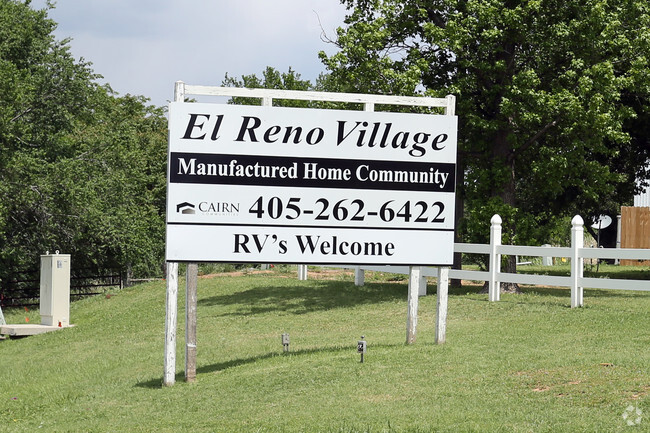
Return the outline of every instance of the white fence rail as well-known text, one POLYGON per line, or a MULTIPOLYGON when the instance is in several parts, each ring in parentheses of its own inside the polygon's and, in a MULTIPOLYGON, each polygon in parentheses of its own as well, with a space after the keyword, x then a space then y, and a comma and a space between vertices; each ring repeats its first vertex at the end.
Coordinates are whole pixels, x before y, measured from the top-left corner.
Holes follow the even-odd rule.
MULTIPOLYGON (((583 288, 641 291, 650 291, 650 280, 591 278, 583 277, 583 267, 584 259, 611 259, 650 260, 650 249, 586 248, 583 241, 584 221, 579 215, 572 219, 571 247, 552 247, 501 245, 501 217, 495 214, 491 220, 491 229, 490 244, 476 244, 454 243, 454 252, 489 255, 490 271, 461 270, 449 269, 448 274, 449 279, 462 279, 488 282, 490 301, 498 301, 500 297, 500 283, 509 283, 569 287, 571 291, 571 308, 583 306, 583 288), (501 255, 552 257, 565 257, 571 259, 570 276, 554 276, 534 274, 517 274, 501 272, 501 255)), ((406 266, 355 266, 355 284, 363 285, 363 272, 367 270, 409 275, 413 268, 406 266)), ((422 276, 438 277, 439 269, 434 267, 423 267, 422 276)), ((420 295, 426 294, 426 285, 420 285, 419 290, 420 295)), ((307 279, 306 267, 302 272, 301 279, 307 279)))

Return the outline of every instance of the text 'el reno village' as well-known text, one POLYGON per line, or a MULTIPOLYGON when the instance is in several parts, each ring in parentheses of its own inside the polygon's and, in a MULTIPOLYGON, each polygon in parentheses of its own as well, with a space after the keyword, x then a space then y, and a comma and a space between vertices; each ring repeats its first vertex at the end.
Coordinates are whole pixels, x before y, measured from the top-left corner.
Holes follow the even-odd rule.
MULTIPOLYGON (((416 158, 424 156, 429 148, 434 151, 440 151, 446 147, 442 144, 449 138, 445 132, 435 135, 427 132, 393 131, 393 122, 373 122, 371 126, 367 121, 357 121, 351 122, 343 120, 337 120, 336 147, 348 142, 355 142, 357 147, 368 147, 389 148, 408 150, 409 155, 416 158)), ((305 131, 303 127, 297 126, 264 125, 260 117, 250 116, 242 116, 242 121, 234 142, 263 142, 269 144, 279 142, 283 144, 307 144, 313 146, 322 142, 325 137, 325 130, 319 126, 305 131)), ((205 140, 209 133, 209 140, 216 141, 220 138, 219 132, 224 119, 224 114, 215 115, 196 113, 190 113, 188 124, 182 139, 205 140)))

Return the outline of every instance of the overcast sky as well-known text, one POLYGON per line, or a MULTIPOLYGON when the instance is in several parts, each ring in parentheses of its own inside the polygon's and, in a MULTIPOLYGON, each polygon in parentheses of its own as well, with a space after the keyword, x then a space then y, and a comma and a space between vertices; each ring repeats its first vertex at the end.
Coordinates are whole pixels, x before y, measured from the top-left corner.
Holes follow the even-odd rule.
MULTIPOLYGON (((70 45, 74 56, 92 62, 94 71, 104 76, 102 83, 106 82, 121 95, 129 93, 149 97, 153 105, 165 105, 172 99, 175 80, 182 80, 189 84, 220 85, 226 73, 235 77, 254 73, 260 77, 266 66, 272 66, 284 73, 291 67, 305 79, 313 81, 324 68, 318 57, 318 51, 323 50, 330 54, 336 51, 334 46, 321 41, 322 32, 333 38, 337 27, 342 26, 346 11, 338 0, 58 0, 55 9, 48 15, 59 24, 55 33, 57 39, 72 38, 70 45)), ((37 9, 43 7, 45 0, 34 0, 31 5, 37 9)))

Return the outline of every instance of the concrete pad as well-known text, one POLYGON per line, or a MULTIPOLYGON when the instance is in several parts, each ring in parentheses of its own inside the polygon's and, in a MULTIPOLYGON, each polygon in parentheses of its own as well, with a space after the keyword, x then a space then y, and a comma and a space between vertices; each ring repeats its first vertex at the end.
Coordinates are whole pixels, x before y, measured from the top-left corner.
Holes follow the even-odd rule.
POLYGON ((62 327, 36 324, 9 324, 0 326, 0 334, 4 335, 8 335, 12 337, 19 337, 35 335, 59 330, 74 326, 75 325, 70 325, 62 327))

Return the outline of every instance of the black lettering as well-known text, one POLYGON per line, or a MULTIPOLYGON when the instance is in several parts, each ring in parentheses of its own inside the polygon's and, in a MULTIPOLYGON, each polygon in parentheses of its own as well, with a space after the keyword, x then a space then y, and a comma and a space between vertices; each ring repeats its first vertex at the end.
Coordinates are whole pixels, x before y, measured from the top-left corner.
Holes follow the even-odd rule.
POLYGON ((435 137, 432 143, 432 149, 437 151, 438 150, 442 150, 446 146, 439 147, 438 144, 446 141, 448 137, 448 135, 443 133, 435 137))
POLYGON ((307 143, 311 145, 314 145, 318 143, 323 139, 324 135, 324 131, 322 128, 318 127, 309 131, 306 138, 307 143), (316 134, 316 136, 314 139, 314 134, 316 134))
POLYGON ((247 131, 249 135, 249 139, 253 142, 257 142, 254 130, 261 125, 261 121, 259 118, 251 116, 243 116, 243 121, 238 135, 235 141, 245 141, 244 136, 247 131), (252 120, 253 125, 249 127, 249 124, 252 120))
POLYGON ((364 255, 372 255, 370 256, 382 255, 382 244, 378 242, 375 243, 371 242, 366 242, 365 245, 364 251, 364 255))
POLYGON ((197 118, 200 116, 205 117, 209 121, 210 115, 208 114, 190 114, 190 118, 185 134, 182 138, 185 139, 198 139, 200 140, 204 138, 206 134, 204 134, 198 137, 191 137, 194 128, 201 130, 205 123, 197 124, 197 118))
POLYGON ((240 248, 246 253, 250 253, 250 251, 247 246, 247 244, 250 240, 248 236, 244 234, 235 234, 235 246, 234 253, 241 253, 240 248))
POLYGON ((320 238, 320 236, 316 237, 316 241, 315 243, 310 235, 304 236, 306 242, 303 242, 303 237, 302 235, 298 235, 296 236, 301 252, 305 253, 308 247, 312 254, 316 251, 316 247, 320 238))
POLYGON ((345 130, 345 125, 346 121, 338 121, 337 145, 337 146, 341 144, 361 123, 362 122, 356 122, 356 125, 346 134, 344 134, 345 130))
POLYGON ((258 252, 262 252, 262 250, 269 236, 265 234, 264 241, 265 242, 261 242, 258 235, 254 233, 253 238, 257 248, 258 252))
POLYGON ((409 150, 409 155, 415 157, 419 157, 423 156, 426 152, 425 148, 419 145, 425 144, 428 140, 430 134, 425 133, 422 132, 415 134, 413 138, 414 142, 410 151, 409 150))
MULTIPOLYGON (((365 129, 361 129, 359 135, 357 142, 357 146, 359 147, 363 147, 365 143, 363 142, 365 135, 366 131, 365 129)), ((367 127, 369 123, 364 121, 362 124, 365 127, 367 127)))
POLYGON ((281 128, 281 127, 276 125, 271 127, 265 132, 264 137, 264 141, 268 143, 272 143, 278 140, 276 138, 271 139, 273 138, 271 137, 276 135, 280 132, 281 128))
POLYGON ((392 143, 392 147, 395 149, 401 148, 402 149, 406 149, 408 146, 407 142, 409 136, 409 132, 401 131, 400 130, 393 138, 392 143), (400 138, 401 135, 401 140, 400 138))
POLYGON ((217 120, 213 129, 213 131, 211 135, 211 140, 215 141, 219 138, 217 134, 220 128, 224 115, 222 114, 217 116, 217 120))
POLYGON ((373 127, 371 133, 368 144, 368 147, 374 147, 375 145, 375 139, 377 135, 380 126, 380 122, 375 122, 374 124, 373 122, 373 127))
MULTIPOLYGON (((330 243, 326 241, 325 241, 321 243, 320 251, 321 250, 322 255, 326 255, 330 254, 330 250, 328 250, 332 247, 330 243)), ((332 248, 332 252, 335 256, 336 252, 335 245, 333 249, 332 248)))
POLYGON ((293 136, 293 143, 296 144, 300 143, 301 139, 302 129, 302 127, 286 127, 286 129, 284 137, 282 142, 284 143, 288 143, 291 138, 292 134, 293 136))
POLYGON ((386 123, 386 126, 383 134, 381 140, 380 147, 383 148, 387 147, 388 145, 387 141, 392 127, 392 123, 386 123))

